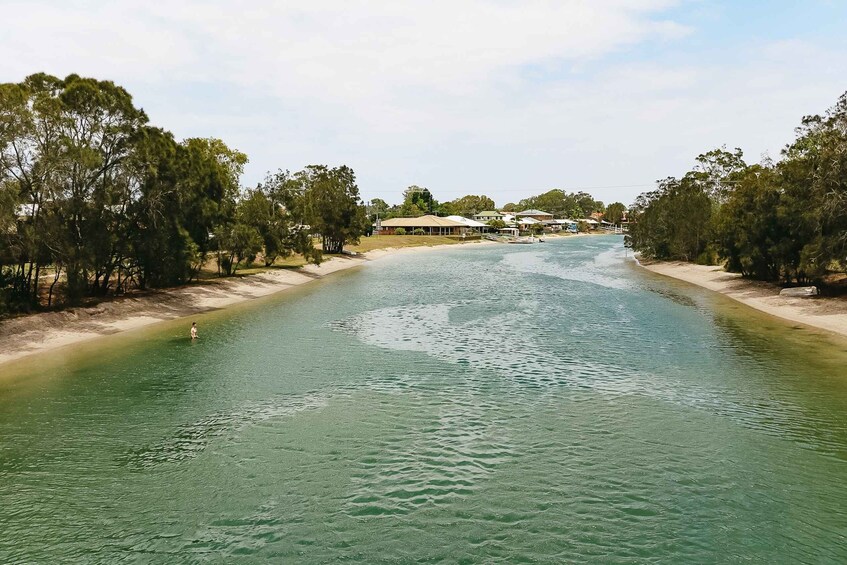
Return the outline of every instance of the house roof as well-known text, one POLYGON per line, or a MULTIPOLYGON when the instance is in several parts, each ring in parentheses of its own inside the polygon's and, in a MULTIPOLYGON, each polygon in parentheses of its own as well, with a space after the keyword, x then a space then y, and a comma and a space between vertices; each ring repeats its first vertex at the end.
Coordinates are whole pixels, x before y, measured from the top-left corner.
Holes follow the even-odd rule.
POLYGON ((484 216, 490 216, 494 217, 495 216, 500 217, 504 215, 499 212, 495 211, 482 211, 477 214, 475 214, 475 217, 484 216))
POLYGON ((518 223, 528 225, 537 224, 541 223, 540 221, 530 217, 524 217, 526 218, 521 218, 517 219, 518 223))
POLYGON ((393 218, 381 221, 381 227, 409 227, 413 228, 436 227, 465 227, 466 224, 453 220, 447 218, 443 218, 431 215, 420 216, 422 217, 408 218, 393 218))
POLYGON ((451 215, 446 217, 446 219, 455 221, 463 224, 468 227, 487 227, 487 224, 470 219, 462 217, 462 216, 451 215))
POLYGON ((516 216, 535 216, 539 215, 552 217, 553 215, 549 213, 535 209, 529 209, 517 213, 516 216))

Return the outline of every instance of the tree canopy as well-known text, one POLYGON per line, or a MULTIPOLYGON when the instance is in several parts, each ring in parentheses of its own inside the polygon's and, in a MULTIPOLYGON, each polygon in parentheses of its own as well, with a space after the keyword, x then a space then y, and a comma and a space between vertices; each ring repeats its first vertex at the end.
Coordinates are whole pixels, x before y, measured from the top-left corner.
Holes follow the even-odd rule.
POLYGON ((195 278, 211 253, 216 253, 222 272, 229 274, 261 254, 266 265, 296 252, 313 262, 320 262, 321 252, 313 246, 312 231, 318 231, 328 252, 340 252, 346 242, 355 241, 368 225, 351 168, 314 166, 293 175, 280 171, 252 190, 242 191, 240 181, 248 156, 216 138, 192 138, 177 142, 170 132, 150 125, 146 113, 135 106, 129 92, 112 82, 70 75, 62 79, 40 72, 19 83, 0 84, 0 313, 52 306, 59 302, 74 305, 87 297, 184 283, 195 278))
POLYGON ((796 139, 784 149, 779 161, 764 160, 759 164, 747 165, 740 150, 715 149, 699 156, 693 169, 681 178, 661 180, 658 190, 641 195, 634 206, 628 244, 645 255, 658 258, 725 262, 727 269, 755 278, 792 283, 825 282, 830 275, 847 272, 847 96, 846 92, 825 114, 804 117, 796 132, 796 139))
POLYGON ((304 202, 304 219, 310 224, 312 231, 320 235, 324 253, 341 253, 347 243, 357 243, 360 237, 365 234, 370 223, 360 197, 353 170, 346 166, 330 168, 324 165, 312 165, 295 175, 295 181, 300 184, 304 202))

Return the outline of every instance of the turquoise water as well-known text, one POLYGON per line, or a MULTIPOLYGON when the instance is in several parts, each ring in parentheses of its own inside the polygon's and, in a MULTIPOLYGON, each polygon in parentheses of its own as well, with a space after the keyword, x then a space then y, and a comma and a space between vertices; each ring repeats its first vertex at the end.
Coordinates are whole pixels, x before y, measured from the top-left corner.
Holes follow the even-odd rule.
POLYGON ((484 246, 391 257, 250 306, 197 318, 202 340, 189 344, 184 321, 56 358, 30 362, 33 375, 0 380, 0 562, 230 562, 493 563, 497 562, 838 563, 847 561, 847 355, 844 343, 761 316, 704 291, 652 275, 628 263, 619 236, 563 239, 532 246, 484 246))

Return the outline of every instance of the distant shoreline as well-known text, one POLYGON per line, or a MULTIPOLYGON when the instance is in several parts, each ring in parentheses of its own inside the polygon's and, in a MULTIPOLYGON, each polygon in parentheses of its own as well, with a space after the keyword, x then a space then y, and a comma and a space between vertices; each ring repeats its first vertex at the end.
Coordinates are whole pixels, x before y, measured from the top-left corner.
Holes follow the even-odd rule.
POLYGON ((847 300, 836 298, 795 298, 779 296, 780 287, 774 284, 746 279, 737 274, 725 271, 722 267, 699 265, 681 262, 655 262, 636 259, 637 264, 643 268, 657 274, 699 286, 719 293, 757 310, 790 322, 798 323, 842 336, 847 338, 847 300))
POLYGON ((425 252, 433 249, 468 247, 498 244, 487 240, 454 244, 377 249, 355 256, 337 256, 326 260, 319 265, 307 265, 298 269, 268 271, 239 278, 229 278, 118 298, 87 307, 71 308, 60 311, 39 313, 0 321, 0 366, 42 353, 88 342, 97 338, 147 327, 158 323, 217 310, 291 289, 341 271, 347 270, 387 256, 425 252))

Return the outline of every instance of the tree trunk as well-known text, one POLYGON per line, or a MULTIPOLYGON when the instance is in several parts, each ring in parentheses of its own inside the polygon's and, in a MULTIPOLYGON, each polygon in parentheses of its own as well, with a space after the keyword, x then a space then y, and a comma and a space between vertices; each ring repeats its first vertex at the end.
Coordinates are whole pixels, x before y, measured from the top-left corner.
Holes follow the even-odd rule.
POLYGON ((58 281, 60 277, 61 271, 61 266, 57 264, 56 268, 56 272, 54 277, 54 281, 50 284, 48 295, 48 302, 47 306, 49 309, 52 305, 52 299, 54 291, 54 288, 58 281))

